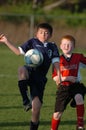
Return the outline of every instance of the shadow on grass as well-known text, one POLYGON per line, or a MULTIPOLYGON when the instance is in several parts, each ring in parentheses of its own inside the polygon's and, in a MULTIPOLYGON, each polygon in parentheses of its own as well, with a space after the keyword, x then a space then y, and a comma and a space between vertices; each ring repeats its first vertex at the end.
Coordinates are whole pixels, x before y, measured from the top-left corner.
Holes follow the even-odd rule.
POLYGON ((12 93, 14 94, 10 93, 6 94, 7 93, 0 93, 0 96, 6 96, 4 97, 9 96, 7 97, 12 96, 20 96, 20 94, 12 93))
POLYGON ((15 126, 13 127, 18 126, 28 126, 29 123, 27 122, 0 122, 0 127, 6 127, 11 126, 9 127, 13 126, 11 127, 15 126))
POLYGON ((7 109, 19 109, 23 107, 21 106, 0 106, 0 109, 4 109, 2 110, 7 109))
MULTIPOLYGON (((13 126, 11 127, 15 126, 13 127, 18 126, 28 126, 30 124, 27 122, 0 122, 0 127, 4 127, 11 126, 9 127, 13 126)), ((75 125, 76 123, 76 121, 75 120, 71 120, 69 121, 61 121, 61 125, 75 125)), ((49 121, 42 121, 41 120, 40 125, 44 125, 42 126, 46 125, 50 125, 51 122, 49 121)), ((86 123, 86 120, 85 121, 86 123)))

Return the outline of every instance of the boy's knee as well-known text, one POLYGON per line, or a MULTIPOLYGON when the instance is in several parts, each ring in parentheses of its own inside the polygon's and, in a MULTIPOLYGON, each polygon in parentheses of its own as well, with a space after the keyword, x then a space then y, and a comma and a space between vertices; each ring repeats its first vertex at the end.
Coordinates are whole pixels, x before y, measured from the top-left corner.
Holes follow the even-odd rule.
POLYGON ((53 115, 54 119, 56 119, 56 120, 61 118, 62 114, 62 112, 55 112, 53 115))
POLYGON ((80 94, 76 94, 75 97, 76 104, 83 104, 84 103, 83 98, 84 97, 80 94))
POLYGON ((18 76, 19 80, 24 80, 28 78, 28 72, 25 67, 19 67, 18 70, 18 76))

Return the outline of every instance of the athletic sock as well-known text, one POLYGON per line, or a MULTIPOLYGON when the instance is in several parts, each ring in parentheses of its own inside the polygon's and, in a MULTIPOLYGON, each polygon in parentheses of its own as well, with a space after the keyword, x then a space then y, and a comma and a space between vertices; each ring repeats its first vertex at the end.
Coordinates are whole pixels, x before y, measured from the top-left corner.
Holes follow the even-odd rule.
POLYGON ((18 82, 18 86, 23 100, 23 105, 25 105, 29 103, 30 102, 27 95, 27 89, 28 91, 27 86, 27 80, 21 80, 19 81, 18 82))
POLYGON ((84 104, 80 105, 76 105, 77 117, 77 126, 85 127, 84 126, 84 104))
POLYGON ((30 125, 30 130, 38 130, 39 122, 32 122, 31 120, 30 125))
POLYGON ((53 130, 58 130, 59 122, 60 124, 60 119, 56 120, 53 118, 52 117, 51 128, 53 130))

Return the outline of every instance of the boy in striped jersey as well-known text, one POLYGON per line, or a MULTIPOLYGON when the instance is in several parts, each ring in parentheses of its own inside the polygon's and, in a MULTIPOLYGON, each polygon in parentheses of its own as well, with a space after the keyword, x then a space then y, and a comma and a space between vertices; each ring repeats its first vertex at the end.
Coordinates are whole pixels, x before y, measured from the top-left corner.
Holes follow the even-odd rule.
POLYGON ((58 76, 56 72, 55 68, 53 68, 53 72, 52 76, 58 87, 58 89, 56 95, 55 111, 54 111, 51 124, 51 130, 58 130, 59 125, 61 118, 61 117, 63 113, 66 108, 67 104, 72 100, 70 99, 74 99, 76 108, 77 118, 77 123, 76 130, 85 130, 84 125, 84 111, 85 113, 84 104, 84 96, 86 92, 86 90, 85 86, 81 83, 80 82, 81 79, 80 74, 80 67, 86 67, 86 58, 83 54, 77 53, 73 53, 73 51, 75 47, 75 41, 74 37, 70 35, 65 35, 67 36, 62 37, 60 47, 63 53, 60 57, 60 68, 61 78, 61 82, 59 85, 58 80, 58 76))

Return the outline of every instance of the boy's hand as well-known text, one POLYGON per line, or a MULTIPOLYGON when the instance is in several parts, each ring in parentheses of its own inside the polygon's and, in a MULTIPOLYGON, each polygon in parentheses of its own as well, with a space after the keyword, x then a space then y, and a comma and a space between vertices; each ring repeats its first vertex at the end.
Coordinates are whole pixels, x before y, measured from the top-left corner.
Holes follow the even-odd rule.
POLYGON ((4 35, 5 34, 0 34, 0 41, 4 35))
POLYGON ((66 77, 61 77, 62 81, 68 81, 74 83, 76 82, 77 78, 77 77, 72 76, 68 76, 66 77))
POLYGON ((53 79, 56 83, 56 85, 60 84, 60 78, 58 76, 54 76, 56 77, 53 77, 53 79))
MULTIPOLYGON (((77 77, 72 76, 68 76, 66 77, 61 77, 61 81, 63 82, 64 81, 68 81, 74 83, 76 82, 77 78, 77 77)), ((53 80, 57 83, 55 84, 58 85, 60 84, 59 78, 60 77, 56 76, 54 78, 53 76, 53 80)))
POLYGON ((4 42, 4 44, 7 40, 7 39, 4 34, 1 34, 0 37, 0 42, 4 42))

